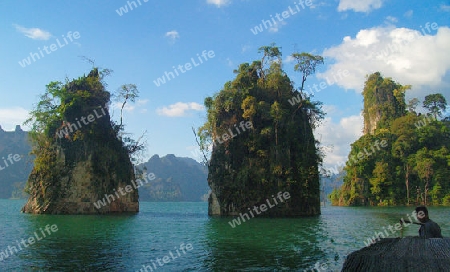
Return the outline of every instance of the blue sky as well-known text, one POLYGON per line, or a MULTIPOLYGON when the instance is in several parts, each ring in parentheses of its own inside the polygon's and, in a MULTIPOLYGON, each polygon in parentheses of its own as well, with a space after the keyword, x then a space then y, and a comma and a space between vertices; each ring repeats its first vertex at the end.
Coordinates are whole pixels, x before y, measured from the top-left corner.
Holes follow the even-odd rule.
MULTIPOLYGON (((124 116, 126 130, 137 137, 145 131, 148 145, 146 156, 171 154, 199 159, 191 127, 198 127, 204 122, 206 115, 203 106, 204 98, 220 91, 225 82, 234 79, 233 71, 239 64, 259 59, 258 47, 274 43, 282 48, 285 72, 296 82, 300 82, 300 75, 293 71, 293 64, 289 55, 295 51, 317 54, 325 57, 325 64, 307 81, 307 85, 326 83, 325 87, 315 94, 315 99, 323 102, 327 117, 315 133, 326 151, 325 166, 331 166, 346 159, 351 143, 361 135, 362 127, 362 90, 366 74, 378 71, 404 85, 409 84, 414 86, 407 94, 407 99, 417 97, 422 100, 426 94, 441 92, 450 103, 450 1, 368 0, 301 1, 281 0, 201 0, 183 1, 179 0, 91 1, 1 1, 0 6, 0 31, 3 42, 0 47, 0 77, 1 81, 0 124, 4 130, 12 130, 24 121, 49 82, 75 78, 90 71, 91 65, 79 56, 84 56, 95 61, 95 65, 115 71, 106 80, 109 91, 113 92, 123 84, 135 83, 141 93, 136 103, 127 107, 124 116), (167 73, 174 73, 170 80, 159 86, 154 82, 167 73), (174 68, 191 62, 191 68, 175 75, 174 68), (332 84, 325 78, 332 79, 335 75, 338 80, 332 84), (30 57, 28 65, 22 61, 30 57), (255 32, 258 25, 261 31, 255 32)), ((112 108, 114 119, 119 120, 119 109, 112 108)))

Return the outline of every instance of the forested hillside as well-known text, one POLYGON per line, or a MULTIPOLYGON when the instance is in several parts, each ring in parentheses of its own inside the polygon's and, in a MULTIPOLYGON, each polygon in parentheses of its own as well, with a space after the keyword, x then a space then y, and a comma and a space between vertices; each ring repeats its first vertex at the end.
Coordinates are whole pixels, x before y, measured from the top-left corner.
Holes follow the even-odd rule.
POLYGON ((351 145, 351 150, 345 168, 346 173, 343 186, 333 191, 330 196, 333 204, 347 206, 368 205, 377 206, 422 204, 427 205, 450 205, 450 119, 444 116, 447 105, 445 98, 440 93, 427 95, 422 103, 422 108, 427 111, 421 114, 418 109, 421 102, 416 98, 412 99, 406 104, 405 99, 405 93, 411 86, 401 86, 390 78, 384 78, 377 72, 368 77, 363 91, 364 101, 364 135, 351 145))

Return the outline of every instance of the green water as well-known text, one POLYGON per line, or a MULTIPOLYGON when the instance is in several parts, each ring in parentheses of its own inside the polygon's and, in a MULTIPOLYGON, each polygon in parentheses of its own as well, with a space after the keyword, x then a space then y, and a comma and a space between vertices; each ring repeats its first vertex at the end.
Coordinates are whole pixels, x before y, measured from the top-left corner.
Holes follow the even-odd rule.
MULTIPOLYGON (((405 207, 387 208, 353 208, 331 207, 323 208, 321 216, 298 219, 284 219, 254 218, 233 228, 228 223, 231 218, 211 218, 207 216, 207 203, 141 203, 141 211, 138 215, 118 216, 56 216, 23 214, 19 212, 24 202, 20 200, 0 200, 0 252, 8 251, 8 247, 14 246, 18 249, 16 240, 27 239, 38 232, 47 225, 57 224, 58 231, 17 252, 11 248, 14 254, 0 261, 0 271, 140 271, 145 271, 142 266, 155 264, 152 271, 301 271, 313 269, 315 264, 327 265, 326 271, 340 271, 346 255, 365 246, 364 242, 377 231, 399 222, 400 217, 406 219, 412 208, 405 207), (185 249, 187 244, 191 244, 191 250, 185 249), (163 256, 168 256, 165 260, 170 262, 164 263, 163 256), (158 257, 162 266, 157 262, 158 257)), ((441 225, 443 236, 450 237, 450 226, 449 222, 450 208, 430 208, 430 217, 441 225)), ((405 229, 404 235, 412 236, 417 235, 418 227, 412 224, 405 229)), ((388 237, 397 237, 401 234, 397 232, 388 237)))

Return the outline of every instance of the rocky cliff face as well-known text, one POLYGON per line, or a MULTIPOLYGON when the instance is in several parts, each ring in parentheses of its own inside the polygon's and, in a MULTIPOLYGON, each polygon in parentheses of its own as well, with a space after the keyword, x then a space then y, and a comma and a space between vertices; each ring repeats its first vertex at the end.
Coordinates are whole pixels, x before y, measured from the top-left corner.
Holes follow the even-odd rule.
POLYGON ((365 86, 363 91, 364 101, 364 107, 363 111, 364 121, 364 135, 373 134, 377 129, 390 127, 391 122, 396 118, 403 116, 405 114, 406 106, 404 101, 405 97, 404 91, 411 87, 409 86, 403 86, 393 81, 389 78, 383 78, 379 72, 377 72, 370 75, 365 83, 365 86))
POLYGON ((209 215, 220 216, 240 216, 242 220, 256 216, 279 217, 311 216, 320 214, 320 195, 318 166, 320 158, 313 132, 314 122, 322 117, 316 102, 308 100, 301 101, 298 105, 292 106, 288 101, 300 94, 293 87, 292 83, 281 69, 281 63, 275 63, 269 70, 260 71, 260 61, 249 64, 241 64, 238 74, 234 80, 226 83, 219 93, 205 99, 205 103, 208 113, 207 122, 199 130, 200 140, 208 146, 212 146, 211 157, 208 167, 208 183, 211 189, 209 200, 209 215))
MULTIPOLYGON (((34 167, 28 179, 26 190, 31 196, 23 208, 22 212, 42 214, 101 214, 117 212, 139 212, 138 191, 133 181, 135 178, 133 166, 126 148, 118 135, 120 128, 111 121, 107 106, 110 96, 101 83, 97 69, 89 74, 64 85, 53 83, 47 86, 49 94, 57 94, 61 101, 61 105, 56 105, 56 109, 48 113, 48 118, 44 120, 35 117, 34 129, 31 133, 33 141, 33 152, 36 156, 34 167)), ((39 112, 47 109, 38 107, 39 112)))

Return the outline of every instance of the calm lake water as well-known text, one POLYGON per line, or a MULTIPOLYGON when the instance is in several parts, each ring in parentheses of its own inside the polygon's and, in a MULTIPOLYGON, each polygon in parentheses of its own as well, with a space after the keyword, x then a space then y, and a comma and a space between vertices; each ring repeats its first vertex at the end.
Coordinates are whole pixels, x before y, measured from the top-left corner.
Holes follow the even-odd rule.
MULTIPOLYGON (((322 208, 322 216, 297 219, 284 219, 254 218, 234 228, 229 225, 230 218, 211 218, 207 216, 207 203, 141 203, 141 211, 138 215, 98 216, 59 216, 23 214, 19 212, 25 202, 21 200, 8 200, 0 199, 0 253, 15 253, 0 261, 0 271, 147 271, 142 267, 146 266, 148 271, 311 271, 317 263, 328 269, 320 271, 340 271, 346 255, 365 246, 364 241, 373 236, 375 231, 383 231, 403 218, 407 221, 407 214, 411 215, 412 207, 380 208, 353 208, 331 207, 322 208), (46 231, 45 226, 55 225, 59 228, 56 232, 46 231), (36 242, 31 245, 26 241, 33 236, 36 242), (17 246, 23 238, 27 247, 21 244, 22 250, 17 246), (41 227, 46 237, 42 235, 41 227)), ((450 208, 430 208, 430 217, 440 224, 444 237, 450 237, 450 208)), ((412 225, 405 229, 404 236, 417 236, 418 226, 412 225)), ((399 237, 401 232, 397 232, 388 237, 399 237)))

